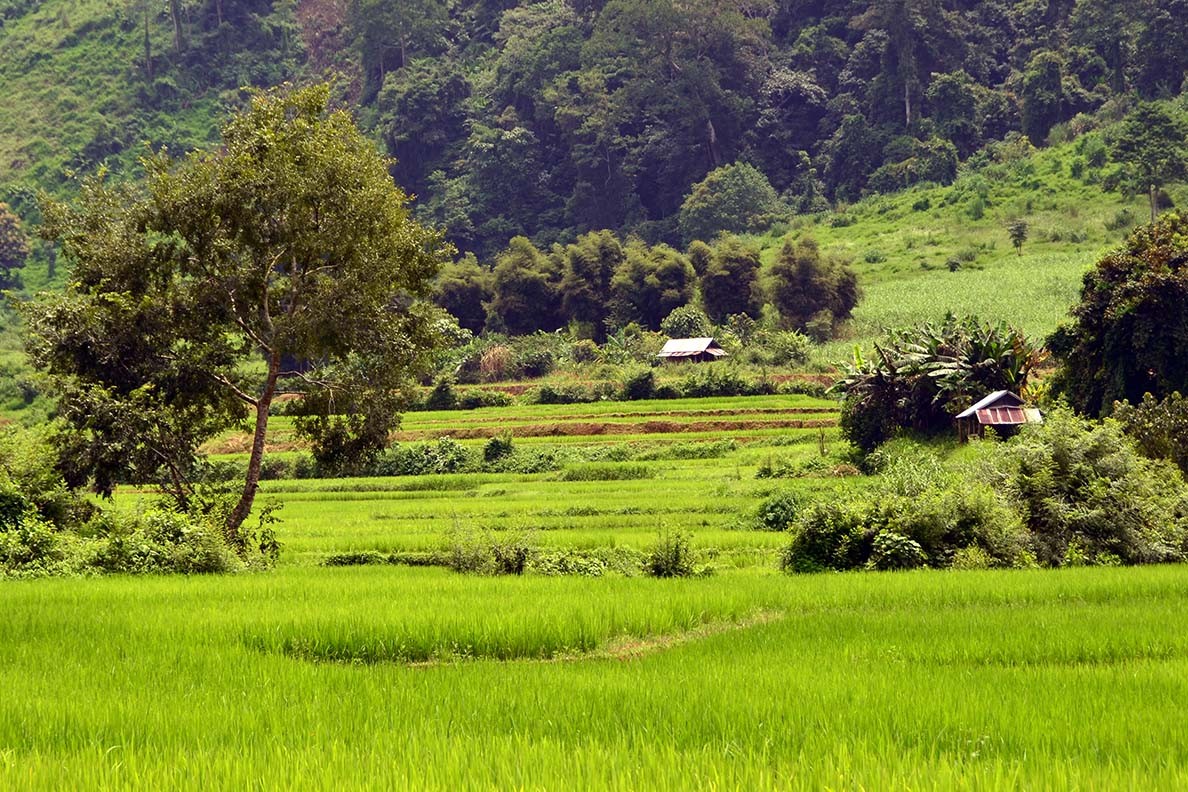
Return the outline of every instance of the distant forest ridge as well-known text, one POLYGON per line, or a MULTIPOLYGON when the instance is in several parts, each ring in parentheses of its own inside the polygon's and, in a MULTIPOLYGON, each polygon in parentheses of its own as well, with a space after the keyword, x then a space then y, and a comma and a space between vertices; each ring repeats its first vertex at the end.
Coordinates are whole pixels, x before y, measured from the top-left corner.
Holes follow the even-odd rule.
POLYGON ((1188 0, 1007 2, 730 0, 320 0, 169 0, 163 6, 140 0, 114 6, 92 0, 0 0, 0 75, 10 86, 11 103, 0 116, 0 195, 30 220, 34 187, 62 188, 65 169, 85 173, 108 161, 116 170, 133 165, 141 140, 183 148, 208 142, 227 107, 243 100, 239 86, 333 78, 339 96, 396 161, 394 179, 417 197, 421 219, 446 227, 457 247, 488 261, 516 235, 526 235, 542 248, 599 228, 681 246, 714 230, 755 231, 783 213, 816 211, 920 182, 947 183, 984 144, 1015 134, 1041 145, 1089 126, 1088 114, 1122 115, 1136 100, 1180 95, 1188 72, 1188 0), (743 207, 706 207, 704 182, 710 174, 746 200, 743 207))

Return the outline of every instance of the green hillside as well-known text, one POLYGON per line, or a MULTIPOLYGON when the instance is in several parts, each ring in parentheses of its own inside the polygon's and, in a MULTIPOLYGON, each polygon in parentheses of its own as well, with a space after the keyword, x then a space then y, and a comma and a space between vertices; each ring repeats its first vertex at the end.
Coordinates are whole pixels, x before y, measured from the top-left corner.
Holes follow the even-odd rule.
MULTIPOLYGON (((764 246, 765 261, 773 260, 786 235, 814 237, 822 248, 852 260, 864 292, 844 337, 824 346, 817 357, 823 364, 847 358, 854 343, 868 344, 888 328, 942 318, 947 311, 976 314, 987 320, 1004 320, 1035 336, 1047 336, 1064 317, 1079 293, 1081 275, 1107 250, 1117 245, 1137 223, 1145 222, 1149 212, 1147 200, 1102 190, 1102 170, 1086 166, 1085 154, 1100 145, 1101 132, 1092 132, 1074 141, 1039 150, 1024 148, 1009 153, 1006 146, 991 148, 979 156, 988 164, 967 168, 951 186, 921 186, 893 195, 871 197, 839 212, 794 220, 755 240, 764 246), (1005 226, 1018 218, 1028 223, 1028 239, 1018 253, 1013 247, 1005 226)), ((1178 184, 1167 191, 1176 204, 1188 202, 1188 188, 1178 184)))

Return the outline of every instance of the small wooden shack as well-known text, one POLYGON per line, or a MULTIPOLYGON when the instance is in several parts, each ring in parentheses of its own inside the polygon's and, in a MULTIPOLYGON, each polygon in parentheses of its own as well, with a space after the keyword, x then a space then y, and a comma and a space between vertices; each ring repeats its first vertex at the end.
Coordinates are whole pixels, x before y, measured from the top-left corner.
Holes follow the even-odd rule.
POLYGON ((999 435, 1009 435, 1022 425, 1042 422, 1042 415, 1038 409, 1026 407, 1022 398, 1010 391, 1002 390, 990 394, 955 417, 960 441, 965 442, 972 436, 983 437, 986 427, 992 427, 999 435))
POLYGON ((701 338, 671 339, 667 341, 657 357, 667 361, 682 361, 705 362, 716 360, 728 355, 713 338, 701 338))

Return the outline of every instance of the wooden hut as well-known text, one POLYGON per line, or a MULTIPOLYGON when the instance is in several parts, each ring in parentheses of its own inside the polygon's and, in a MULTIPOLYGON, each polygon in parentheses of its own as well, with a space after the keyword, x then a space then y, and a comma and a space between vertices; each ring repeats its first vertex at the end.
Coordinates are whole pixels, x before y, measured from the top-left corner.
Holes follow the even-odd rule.
POLYGON ((1042 415, 1038 409, 1026 407, 1024 401, 1017 395, 1003 389, 990 394, 963 412, 956 416, 959 438, 963 443, 973 436, 982 437, 987 427, 992 427, 999 435, 1009 435, 1022 425, 1042 422, 1042 415))
POLYGON ((680 361, 709 362, 728 355, 712 338, 689 338, 687 339, 671 339, 667 341, 657 357, 667 361, 680 361))

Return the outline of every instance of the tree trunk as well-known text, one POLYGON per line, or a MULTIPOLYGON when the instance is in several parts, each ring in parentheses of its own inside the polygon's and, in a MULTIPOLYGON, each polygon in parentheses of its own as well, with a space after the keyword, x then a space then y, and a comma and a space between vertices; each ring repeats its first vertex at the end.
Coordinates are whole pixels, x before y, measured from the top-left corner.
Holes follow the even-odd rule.
POLYGON ((715 169, 721 165, 720 158, 717 133, 711 119, 707 119, 706 126, 707 142, 712 165, 715 169))
POLYGON ((906 128, 910 130, 912 123, 912 113, 910 91, 910 83, 905 77, 904 86, 904 98, 905 112, 906 128))
POLYGON ((181 25, 180 14, 180 0, 169 0, 169 8, 173 29, 173 38, 175 51, 180 54, 182 50, 181 25))
POLYGON ((256 404, 256 419, 252 446, 244 489, 239 501, 227 519, 226 532, 228 541, 242 552, 244 550, 240 530, 251 511, 258 488, 269 416, 269 409, 275 393, 281 362, 279 353, 274 351, 270 354, 267 377, 264 389, 256 404))
POLYGON ((223 24, 223 11, 222 0, 216 0, 215 4, 217 25, 220 26, 223 24))
POLYGON ((144 8, 144 39, 145 61, 146 78, 151 81, 153 77, 151 43, 149 21, 150 23, 149 5, 146 1, 144 8))
POLYGON ((1157 207, 1158 203, 1157 198, 1157 190, 1156 185, 1151 184, 1149 190, 1151 223, 1155 223, 1157 218, 1157 207))

